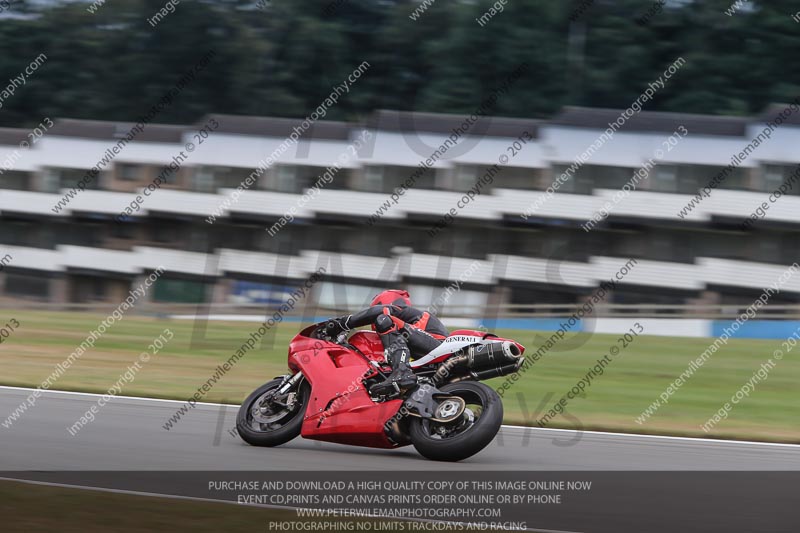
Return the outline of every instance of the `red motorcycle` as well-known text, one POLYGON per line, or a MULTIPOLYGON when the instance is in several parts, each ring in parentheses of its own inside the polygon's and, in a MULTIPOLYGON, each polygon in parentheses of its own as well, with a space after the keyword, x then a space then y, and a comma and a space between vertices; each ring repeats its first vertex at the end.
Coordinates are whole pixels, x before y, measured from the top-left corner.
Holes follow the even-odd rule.
POLYGON ((237 429, 243 440, 254 446, 279 446, 301 435, 305 438, 375 448, 393 448, 413 444, 419 453, 432 460, 459 461, 478 453, 494 439, 502 423, 503 409, 501 399, 493 389, 479 381, 516 372, 523 363, 524 346, 514 341, 476 330, 457 330, 446 338, 441 345, 423 357, 410 363, 419 381, 414 388, 377 396, 370 393, 371 386, 384 380, 392 372, 384 357, 384 348, 377 333, 363 330, 335 335, 336 325, 329 322, 309 326, 294 337, 289 346, 288 364, 291 374, 274 379, 255 390, 242 404, 237 416, 237 429))

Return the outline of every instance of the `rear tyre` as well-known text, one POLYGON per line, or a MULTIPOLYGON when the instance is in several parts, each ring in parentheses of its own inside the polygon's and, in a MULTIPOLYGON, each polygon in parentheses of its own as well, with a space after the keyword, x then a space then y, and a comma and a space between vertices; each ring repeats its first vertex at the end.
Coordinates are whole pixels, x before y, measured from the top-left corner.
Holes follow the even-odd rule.
POLYGON ((282 378, 278 378, 263 385, 254 391, 242 404, 237 415, 237 431, 244 441, 255 446, 278 446, 287 442, 300 435, 304 415, 310 394, 310 387, 304 379, 299 385, 284 395, 270 396, 283 382, 282 378))
POLYGON ((482 383, 467 381, 446 384, 438 390, 462 398, 466 404, 465 412, 457 419, 449 423, 439 423, 416 417, 410 420, 409 432, 412 443, 420 454, 431 460, 455 462, 471 457, 487 446, 495 437, 502 423, 503 415, 503 406, 500 398, 494 390, 482 383))

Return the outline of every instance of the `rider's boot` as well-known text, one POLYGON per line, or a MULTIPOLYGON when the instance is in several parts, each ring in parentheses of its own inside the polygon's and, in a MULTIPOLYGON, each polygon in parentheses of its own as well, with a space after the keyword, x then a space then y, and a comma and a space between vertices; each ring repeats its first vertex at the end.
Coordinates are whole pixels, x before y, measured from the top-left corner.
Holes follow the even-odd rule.
POLYGON ((387 354, 393 370, 384 382, 373 385, 370 390, 373 394, 384 395, 402 391, 410 388, 416 385, 417 379, 409 363, 409 350, 407 346, 404 346, 395 348, 394 353, 387 354))

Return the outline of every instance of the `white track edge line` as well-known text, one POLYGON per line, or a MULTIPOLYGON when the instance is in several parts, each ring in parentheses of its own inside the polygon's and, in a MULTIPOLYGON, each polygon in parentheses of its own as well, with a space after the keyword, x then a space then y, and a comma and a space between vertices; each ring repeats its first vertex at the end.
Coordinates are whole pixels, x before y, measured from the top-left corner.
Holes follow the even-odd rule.
MULTIPOLYGON (((155 493, 149 492, 71 484, 14 478, 0 477, 0 481, 16 482, 41 486, 50 486, 119 494, 161 498, 174 499, 252 507, 266 509, 271 509, 288 511, 300 509, 295 507, 266 504, 241 503, 230 500, 225 500, 179 495, 155 493)), ((527 528, 519 531, 529 531, 533 533, 581 533, 561 530, 537 529, 527 528)), ((400 517, 392 517, 392 520, 398 520, 452 524, 453 522, 445 521, 417 519, 400 517)), ((388 518, 372 516, 354 517, 355 518, 379 520, 388 520, 388 518)), ((315 518, 319 517, 301 517, 297 518, 315 518)))
MULTIPOLYGON (((698 442, 712 444, 740 444, 781 447, 800 448, 800 444, 766 442, 695 437, 691 437, 613 432, 587 430, 583 433, 595 435, 604 435, 631 438, 646 438, 698 442)), ((44 393, 50 393, 81 396, 104 396, 103 394, 45 389, 39 389, 0 385, 0 389, 6 389, 26 391, 32 391, 39 390, 44 393)), ((170 403, 184 404, 188 401, 131 396, 115 395, 116 398, 147 402, 170 403)), ((531 426, 503 425, 502 427, 508 429, 514 429, 544 431, 578 433, 579 430, 556 428, 542 428, 531 426)), ((239 407, 239 404, 228 404, 204 402, 196 402, 196 405, 202 405, 216 407, 239 407)))
MULTIPOLYGON (((0 389, 7 389, 27 391, 32 391, 39 390, 43 393, 52 393, 69 395, 102 397, 106 394, 71 391, 22 387, 0 385, 0 389)), ((113 395, 114 398, 129 399, 129 400, 144 401, 164 403, 169 403, 186 404, 189 400, 178 400, 155 398, 118 395, 113 395)), ((204 402, 196 402, 196 405, 204 405, 217 407, 224 406, 228 406, 239 407, 239 404, 228 404, 204 402)))

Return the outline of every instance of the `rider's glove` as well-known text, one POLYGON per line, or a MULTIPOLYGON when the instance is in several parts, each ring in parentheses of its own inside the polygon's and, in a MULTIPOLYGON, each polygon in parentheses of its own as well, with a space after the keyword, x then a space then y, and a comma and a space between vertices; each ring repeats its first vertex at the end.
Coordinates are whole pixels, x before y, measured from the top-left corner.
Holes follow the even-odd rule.
POLYGON ((333 335, 337 335, 342 332, 347 331, 351 328, 347 325, 350 318, 350 315, 340 317, 331 319, 328 323, 327 328, 329 334, 333 335))

